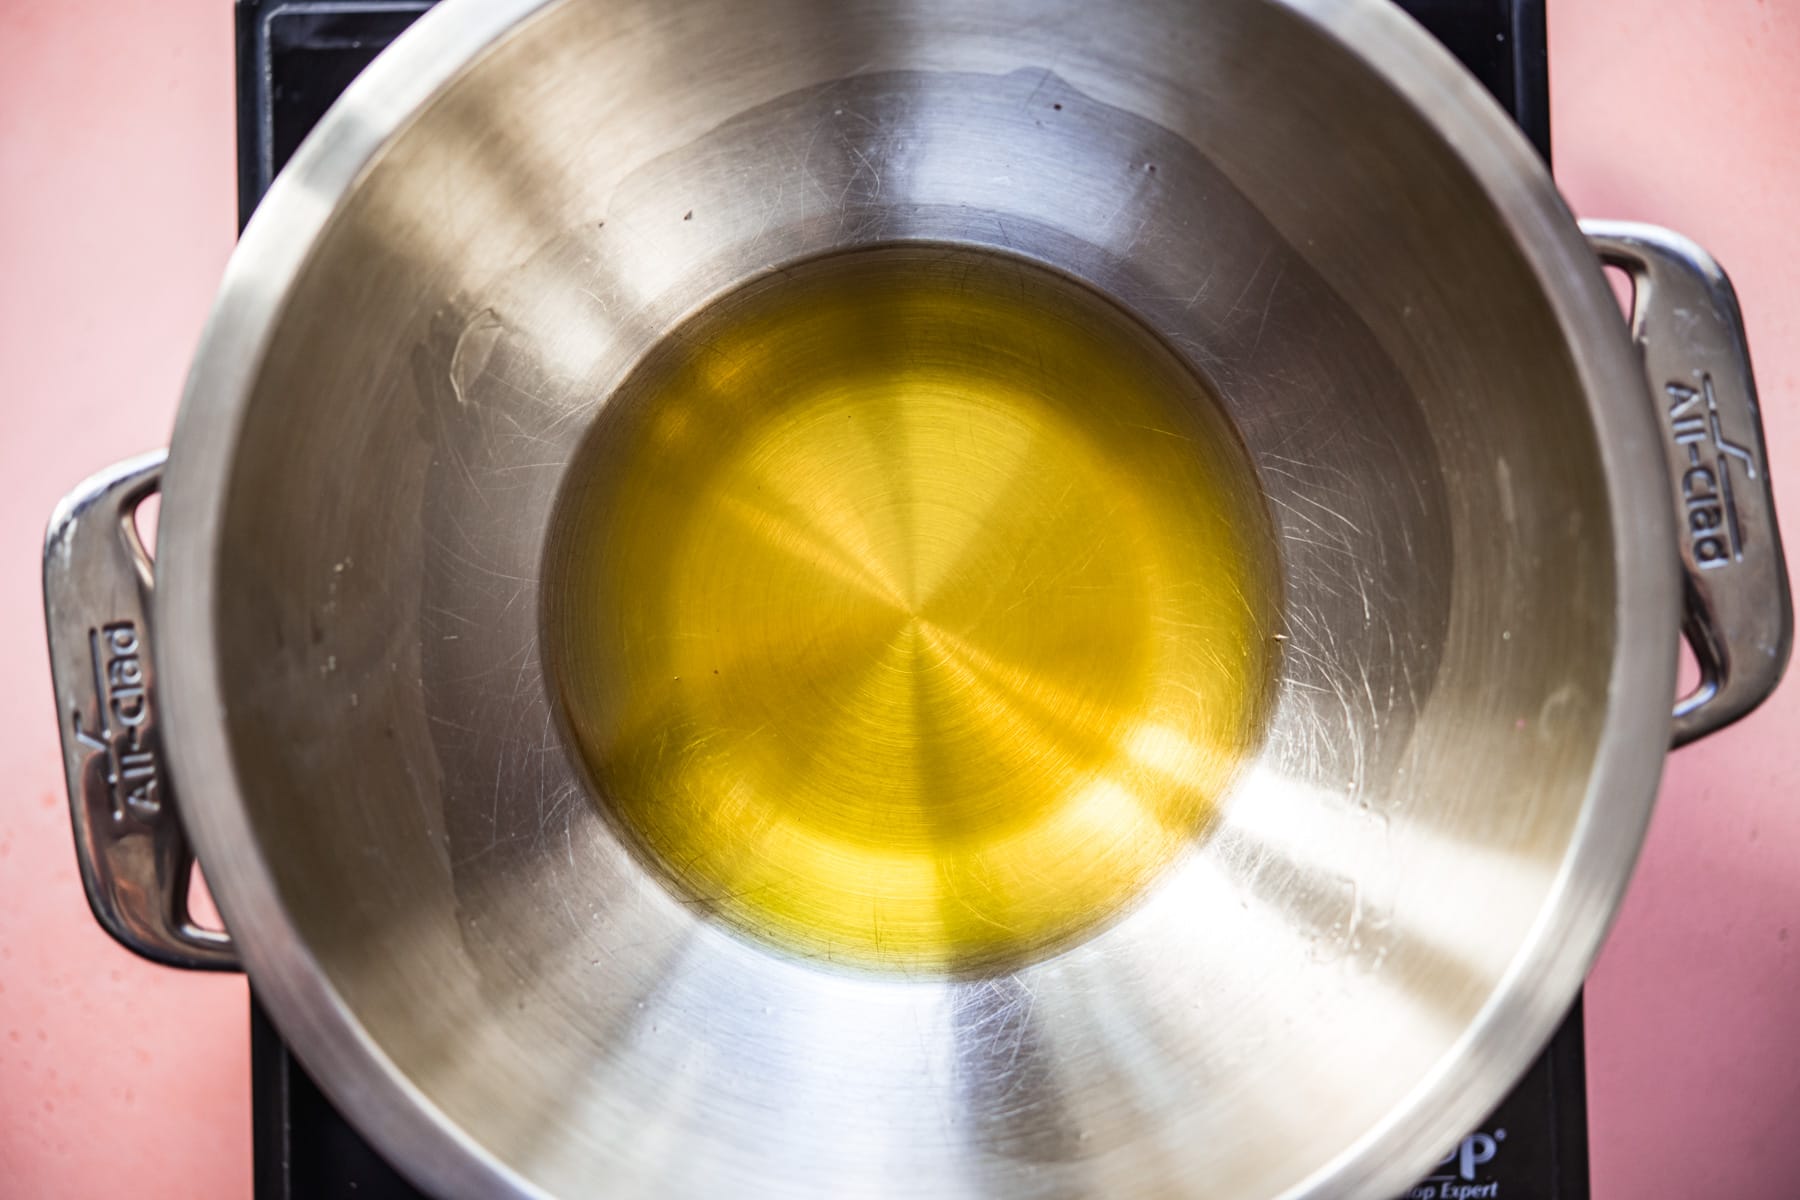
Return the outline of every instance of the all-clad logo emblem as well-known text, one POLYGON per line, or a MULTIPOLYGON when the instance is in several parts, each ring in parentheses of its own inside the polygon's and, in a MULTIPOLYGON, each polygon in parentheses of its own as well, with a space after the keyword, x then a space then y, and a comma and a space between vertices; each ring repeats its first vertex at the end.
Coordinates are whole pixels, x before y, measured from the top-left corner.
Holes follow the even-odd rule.
POLYGON ((153 723, 140 634, 134 621, 117 621, 89 631, 95 694, 98 699, 97 724, 91 729, 86 726, 83 713, 77 708, 72 715, 74 736, 80 744, 104 758, 105 779, 112 799, 114 819, 154 820, 161 811, 161 775, 153 738, 153 723))
POLYGON ((1721 428, 1711 374, 1703 375, 1698 389, 1674 381, 1666 384, 1670 430, 1675 444, 1686 451, 1688 462, 1680 481, 1689 544, 1694 562, 1700 569, 1718 569, 1742 560, 1742 534, 1733 490, 1731 464, 1735 460, 1747 481, 1757 480, 1756 463, 1750 451, 1727 440, 1721 428))

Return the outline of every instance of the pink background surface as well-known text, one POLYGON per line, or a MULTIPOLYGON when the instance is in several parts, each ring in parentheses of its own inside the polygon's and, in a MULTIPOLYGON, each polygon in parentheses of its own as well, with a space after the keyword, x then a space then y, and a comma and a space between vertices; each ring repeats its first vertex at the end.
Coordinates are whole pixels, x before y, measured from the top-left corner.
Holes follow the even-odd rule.
MULTIPOLYGON (((251 1192, 246 995, 242 978, 188 975, 147 965, 115 946, 88 916, 72 856, 43 641, 37 565, 44 521, 59 495, 97 467, 166 441, 183 373, 234 233, 232 28, 228 0, 0 0, 0 524, 0 780, 0 1196, 244 1198, 251 1192)), ((1800 691, 1791 684, 1744 724, 1671 758, 1646 854, 1590 986, 1588 1016, 1594 1194, 1600 1200, 1800 1195, 1800 1140, 1787 1129, 1800 1107, 1800 691)), ((1800 473, 1800 4, 1792 0, 1550 0, 1557 174, 1579 213, 1670 223, 1708 246, 1732 271, 1749 324, 1777 478, 1800 473)), ((1789 539, 1800 538, 1790 485, 1789 539)))

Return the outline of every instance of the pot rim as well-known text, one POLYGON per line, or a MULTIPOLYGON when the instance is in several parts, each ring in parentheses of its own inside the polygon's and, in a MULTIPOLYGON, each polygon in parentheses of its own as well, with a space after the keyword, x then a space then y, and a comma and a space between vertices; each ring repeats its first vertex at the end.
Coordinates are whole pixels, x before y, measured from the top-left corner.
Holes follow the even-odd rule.
MULTIPOLYGON (((1512 122, 1444 48, 1388 0, 1266 0, 1307 19, 1390 84, 1482 186, 1550 303, 1589 402, 1613 525, 1616 636, 1605 717, 1581 814, 1540 915, 1500 984, 1452 1047, 1383 1120, 1283 1199, 1386 1197, 1401 1192, 1488 1112, 1501 1093, 1462 1085, 1470 1066, 1509 1084, 1523 1073, 1565 1014, 1615 914, 1643 840, 1669 739, 1668 699, 1674 693, 1680 602, 1674 519, 1666 498, 1661 444, 1643 373, 1601 269, 1541 160, 1512 122)), ((253 835, 225 729, 226 696, 211 626, 218 595, 214 569, 233 455, 260 364, 292 288, 341 198, 417 112, 495 42, 559 0, 447 0, 424 16, 350 86, 272 185, 230 259, 185 387, 166 477, 154 613, 170 762, 182 786, 183 818, 259 999, 335 1104, 411 1178, 437 1195, 547 1197, 545 1193, 457 1126, 389 1059, 327 979, 282 905, 269 861, 253 835)))

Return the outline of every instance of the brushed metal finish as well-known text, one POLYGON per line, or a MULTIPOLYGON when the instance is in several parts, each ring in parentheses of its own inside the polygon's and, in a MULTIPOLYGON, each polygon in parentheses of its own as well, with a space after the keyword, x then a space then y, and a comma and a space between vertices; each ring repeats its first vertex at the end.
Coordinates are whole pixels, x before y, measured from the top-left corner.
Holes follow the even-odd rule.
POLYGON ((1502 1094, 1564 1012, 1625 884, 1666 747, 1681 596, 1659 435, 1644 376, 1594 258, 1530 149, 1446 53, 1382 0, 1013 4, 447 0, 355 83, 272 189, 235 254, 189 384, 170 458, 155 605, 167 724, 187 822, 252 979, 301 1057, 363 1130, 420 1183, 442 1195, 1383 1197, 1415 1179, 1502 1094), (1203 835, 1115 923, 1042 961, 969 975, 849 973, 765 949, 680 900, 602 818, 545 678, 540 571, 569 468, 620 382, 683 320, 738 285, 817 255, 899 242, 983 246, 1056 269, 1120 303, 1209 383, 1242 440, 1269 507, 1282 573, 1283 646, 1264 741, 1203 835))
POLYGON ((1678 747, 1730 724, 1752 710, 1774 690, 1790 659, 1793 637, 1793 614, 1756 391, 1742 319, 1731 282, 1711 255, 1688 239, 1665 229, 1635 223, 1586 221, 1581 225, 1603 260, 1628 272, 1634 283, 1632 333, 1643 357, 1664 429, 1679 527, 1678 542, 1687 577, 1685 629, 1701 669, 1701 684, 1676 709, 1672 743, 1678 747))
POLYGON ((55 508, 46 536, 43 570, 45 606, 53 682, 78 863, 87 900, 99 924, 120 943, 154 962, 195 969, 234 969, 239 965, 228 935, 196 925, 186 904, 194 858, 179 819, 162 743, 160 706, 148 615, 154 572, 134 519, 139 505, 158 489, 166 453, 157 451, 109 467, 79 485, 55 508))

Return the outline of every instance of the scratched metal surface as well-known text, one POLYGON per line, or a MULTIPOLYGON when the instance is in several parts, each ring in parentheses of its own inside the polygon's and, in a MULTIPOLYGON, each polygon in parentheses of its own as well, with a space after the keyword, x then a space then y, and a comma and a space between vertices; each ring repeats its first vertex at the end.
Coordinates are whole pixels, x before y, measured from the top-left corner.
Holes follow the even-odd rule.
MULTIPOLYGON (((26 1, 0 44, 0 174, 21 184, 5 189, 0 310, 10 366, 0 528, 13 570, 0 577, 0 650, 17 685, 0 700, 12 736, 0 749, 11 783, 0 847, 0 1164, 19 1195, 96 1197, 117 1193, 122 1162, 143 1194, 242 1198, 251 1187, 243 979, 173 972, 128 956, 92 922, 75 873, 39 618, 42 597, 32 563, 52 504, 89 470, 164 442, 190 352, 233 238, 229 13, 212 0, 121 4, 113 0, 26 1), (95 1154, 92 1131, 106 1128, 109 1154, 95 1154), (135 178, 128 205, 118 199, 122 172, 135 178)), ((1800 1162, 1785 1128, 1800 1080, 1790 1013, 1799 958, 1786 934, 1800 912, 1792 861, 1800 849, 1800 809, 1786 802, 1800 778, 1799 690, 1789 685, 1762 714, 1672 759, 1644 860, 1587 992, 1596 1197, 1683 1200, 1699 1195, 1782 1195, 1800 1162)), ((1551 6, 1559 181, 1580 212, 1674 223, 1703 241, 1732 269, 1752 329, 1775 462, 1800 454, 1794 392, 1800 336, 1789 265, 1800 251, 1788 209, 1798 181, 1788 133, 1800 119, 1791 70, 1800 41, 1800 9, 1710 0, 1559 0, 1551 6)))
POLYGON ((704 37, 706 6, 551 6, 466 70, 363 170, 380 138, 470 51, 525 8, 450 2, 353 91, 251 225, 200 358, 171 459, 158 615, 170 645, 168 720, 196 838, 251 971, 301 1056, 374 1140, 444 1194, 628 1191, 1056 1195, 1169 1192, 1203 1178, 1217 1195, 1379 1195, 1400 1189, 1498 1099, 1564 1011, 1626 877, 1666 742, 1676 600, 1654 427, 1611 294, 1529 149, 1448 57, 1378 3, 1303 5, 1357 53, 1291 9, 1259 2, 1053 11, 1021 25, 1009 8, 872 7, 822 23, 792 4, 732 10, 741 38, 704 37), (679 317, 772 263, 897 238, 987 245, 1052 264, 1124 302, 1212 381, 1243 436, 1278 527, 1287 635, 1267 742, 1211 830, 1124 920, 1055 959, 979 978, 849 976, 764 952, 707 922, 638 866, 588 801, 545 687, 537 642, 542 538, 567 465, 615 379, 679 317))

